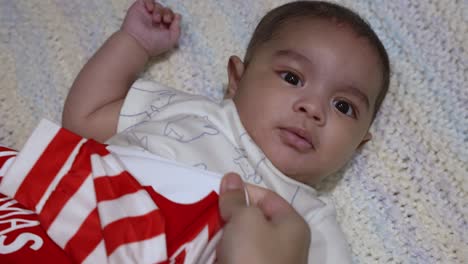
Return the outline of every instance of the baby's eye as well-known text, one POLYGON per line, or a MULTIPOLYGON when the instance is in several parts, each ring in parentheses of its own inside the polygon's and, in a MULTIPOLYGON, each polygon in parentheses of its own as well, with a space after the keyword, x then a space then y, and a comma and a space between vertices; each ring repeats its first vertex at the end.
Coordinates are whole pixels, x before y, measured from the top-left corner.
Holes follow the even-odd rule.
POLYGON ((302 81, 299 76, 291 72, 283 72, 279 74, 281 76, 283 80, 292 85, 297 86, 303 86, 302 81))
POLYGON ((334 107, 337 109, 341 112, 349 116, 354 117, 355 117, 355 112, 352 106, 347 102, 343 100, 334 100, 333 103, 334 107))

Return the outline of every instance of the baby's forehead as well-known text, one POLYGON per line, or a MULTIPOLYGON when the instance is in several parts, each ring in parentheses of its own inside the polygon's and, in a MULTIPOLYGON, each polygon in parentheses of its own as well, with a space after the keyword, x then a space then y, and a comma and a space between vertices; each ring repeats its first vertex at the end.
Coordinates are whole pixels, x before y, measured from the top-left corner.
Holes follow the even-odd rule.
POLYGON ((252 53, 253 55, 266 49, 273 49, 302 48, 306 50, 315 48, 328 42, 346 42, 350 44, 342 46, 342 48, 349 49, 357 48, 361 49, 372 50, 373 55, 378 56, 378 53, 374 46, 367 37, 359 34, 349 25, 345 23, 340 23, 328 19, 316 18, 312 19, 304 19, 287 21, 274 29, 269 37, 259 41, 252 53), (361 44, 356 45, 355 39, 361 44))
POLYGON ((349 22, 332 18, 312 17, 313 18, 300 17, 294 18, 287 19, 283 21, 276 27, 272 28, 271 32, 271 36, 270 40, 276 39, 288 34, 293 31, 301 30, 303 34, 314 31, 315 35, 318 32, 328 32, 331 28, 338 30, 343 34, 352 33, 359 37, 364 37, 360 30, 356 26, 349 22))

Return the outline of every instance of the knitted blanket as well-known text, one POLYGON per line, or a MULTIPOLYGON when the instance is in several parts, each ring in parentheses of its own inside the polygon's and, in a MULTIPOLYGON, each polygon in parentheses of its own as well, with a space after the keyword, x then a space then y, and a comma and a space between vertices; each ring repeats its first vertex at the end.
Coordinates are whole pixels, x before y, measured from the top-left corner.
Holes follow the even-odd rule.
MULTIPOLYGON (((337 1, 357 11, 370 22, 385 44, 391 58, 393 73, 389 93, 371 130, 375 137, 355 157, 343 171, 318 188, 326 195, 332 195, 336 202, 339 218, 349 242, 355 263, 468 263, 468 14, 468 1, 432 0, 423 1, 403 0, 341 0, 337 1)), ((0 0, 0 144, 19 149, 42 117, 59 123, 64 100, 70 86, 81 67, 112 32, 118 29, 132 0, 89 0, 73 1, 51 0, 0 0)), ((226 68, 228 56, 232 54, 243 56, 249 38, 257 22, 266 11, 286 1, 283 0, 203 0, 199 1, 167 0, 165 2, 183 15, 182 36, 177 50, 153 62, 144 76, 187 91, 220 99, 227 81, 226 68)))

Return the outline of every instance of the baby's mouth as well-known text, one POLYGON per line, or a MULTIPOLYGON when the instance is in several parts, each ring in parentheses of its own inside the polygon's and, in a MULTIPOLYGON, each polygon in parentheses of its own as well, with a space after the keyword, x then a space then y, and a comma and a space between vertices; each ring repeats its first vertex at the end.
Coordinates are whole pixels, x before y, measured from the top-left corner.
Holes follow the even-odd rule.
POLYGON ((284 128, 280 128, 279 131, 280 138, 283 143, 291 147, 297 151, 303 153, 310 151, 315 149, 311 137, 306 130, 300 128, 292 127, 286 127, 284 128))

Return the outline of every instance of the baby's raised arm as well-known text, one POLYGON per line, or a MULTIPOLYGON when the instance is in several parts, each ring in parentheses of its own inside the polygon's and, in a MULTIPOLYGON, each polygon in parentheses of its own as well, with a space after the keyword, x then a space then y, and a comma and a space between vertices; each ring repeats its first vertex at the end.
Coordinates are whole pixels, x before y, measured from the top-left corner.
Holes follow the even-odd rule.
POLYGON ((129 9, 120 30, 114 33, 100 48, 85 65, 75 80, 66 99, 62 119, 62 126, 84 137, 91 138, 103 142, 116 133, 118 119, 120 110, 128 90, 146 64, 150 56, 157 56, 171 49, 178 41, 180 34, 180 22, 181 18, 179 14, 175 14, 172 10, 150 0, 137 0, 129 9))

